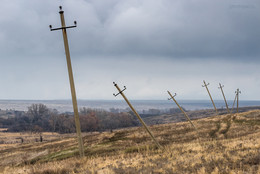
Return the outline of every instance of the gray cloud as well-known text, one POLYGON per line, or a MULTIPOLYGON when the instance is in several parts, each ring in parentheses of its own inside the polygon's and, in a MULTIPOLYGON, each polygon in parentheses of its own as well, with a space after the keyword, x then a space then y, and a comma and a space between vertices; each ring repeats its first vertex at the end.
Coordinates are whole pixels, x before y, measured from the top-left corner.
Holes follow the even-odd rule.
MULTIPOLYGON (((1 64, 0 75, 3 85, 0 91, 0 98, 39 99, 49 99, 70 98, 62 36, 60 31, 50 32, 48 26, 59 27, 60 23, 58 6, 62 5, 65 12, 66 24, 71 25, 74 20, 78 20, 78 27, 68 31, 72 61, 74 68, 75 80, 79 98, 86 99, 112 99, 112 94, 115 90, 112 84, 113 81, 129 86, 129 95, 139 99, 165 99, 164 91, 173 89, 186 99, 190 98, 197 99, 206 98, 200 84, 204 79, 216 85, 220 82, 226 83, 226 88, 229 92, 228 97, 232 98, 234 89, 240 86, 242 90, 251 89, 244 93, 246 99, 259 99, 255 92, 260 84, 259 77, 260 33, 260 17, 259 12, 260 2, 256 0, 245 1, 241 0, 217 0, 213 1, 203 0, 194 1, 180 0, 83 0, 65 0, 61 1, 45 0, 15 0, 9 1, 3 0, 0 10, 0 48, 1 54, 0 58, 1 64)), ((217 87, 213 93, 218 94, 217 87)), ((216 94, 215 98, 222 98, 216 94)))
MULTIPOLYGON (((189 1, 151 0, 130 0, 122 1, 118 0, 108 1, 102 0, 90 1, 78 0, 76 1, 66 0, 60 2, 64 7, 67 25, 73 24, 74 19, 78 21, 79 28, 69 31, 72 51, 73 49, 76 55, 82 56, 89 55, 112 55, 116 56, 127 55, 158 56, 162 57, 213 58, 217 57, 234 58, 248 58, 254 60, 260 55, 259 36, 260 22, 260 17, 259 12, 260 2, 253 0, 245 2, 241 0, 242 5, 237 1, 228 0, 214 1, 210 1, 202 0, 194 2, 189 1), (245 8, 246 5, 254 8, 245 8)), ((50 1, 17 0, 10 2, 6 1, 2 9, 0 22, 2 27, 0 32, 1 42, 1 51, 10 57, 18 51, 29 56, 34 56, 38 54, 57 54, 62 50, 60 33, 50 33, 47 28, 48 25, 59 26, 58 2, 50 1)))
POLYGON ((86 6, 92 9, 92 15, 81 15, 81 23, 89 21, 90 25, 84 25, 78 34, 77 39, 81 46, 78 48, 77 52, 82 51, 82 54, 91 54, 98 55, 102 54, 117 55, 139 55, 146 56, 183 57, 212 58, 219 57, 238 58, 249 58, 255 60, 259 55, 259 32, 260 26, 259 22, 260 18, 258 14, 259 2, 255 1, 248 2, 256 8, 241 9, 229 8, 234 3, 231 1, 198 1, 194 2, 186 1, 171 1, 167 0, 155 1, 150 1, 145 0, 141 1, 115 1, 106 8, 97 4, 86 1, 86 6), (91 16, 91 20, 89 20, 87 16, 91 16), (84 33, 82 38, 82 32, 84 33))

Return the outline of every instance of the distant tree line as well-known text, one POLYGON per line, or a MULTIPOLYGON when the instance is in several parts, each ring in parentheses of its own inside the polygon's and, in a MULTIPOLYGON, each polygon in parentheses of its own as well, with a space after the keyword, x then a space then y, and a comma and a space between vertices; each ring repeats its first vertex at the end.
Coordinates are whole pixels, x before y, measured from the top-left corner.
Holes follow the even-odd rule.
MULTIPOLYGON (((174 108, 160 109, 156 109, 152 108, 150 109, 144 110, 140 110, 138 111, 140 115, 146 116, 147 115, 155 116, 156 115, 168 114, 172 114, 181 113, 180 109, 178 108, 174 108)), ((116 108, 110 108, 109 111, 113 113, 128 112, 129 112, 132 110, 129 108, 122 109, 116 108)), ((185 111, 188 111, 184 108, 181 108, 185 111)))
MULTIPOLYGON (((75 132, 74 116, 73 113, 64 113, 60 114, 54 109, 49 109, 46 105, 42 104, 32 104, 26 112, 22 111, 15 111, 13 117, 5 118, 0 118, 0 127, 8 128, 8 131, 13 132, 27 131, 36 132, 44 132, 42 131, 65 133, 71 133, 75 132)), ((114 113, 99 109, 93 109, 81 108, 79 117, 81 125, 81 129, 83 132, 100 131, 110 130, 120 128, 136 126, 139 124, 135 116, 129 112, 114 113)))
MULTIPOLYGON (((48 108, 45 104, 32 104, 27 111, 12 111, 8 110, 5 114, 9 115, 7 119, 0 116, 0 127, 8 128, 8 131, 13 132, 29 131, 32 132, 42 132, 46 131, 51 132, 67 133, 71 133, 75 132, 74 116, 73 113, 58 113, 58 110, 48 108)), ((111 130, 119 128, 138 126, 139 122, 136 117, 129 108, 122 110, 112 108, 108 111, 101 109, 91 109, 83 107, 80 111, 79 114, 81 129, 84 132, 100 131, 111 130)), ((179 109, 173 108, 165 110, 154 109, 144 110, 140 112, 141 117, 146 117, 163 114, 172 114, 180 112, 179 109)))

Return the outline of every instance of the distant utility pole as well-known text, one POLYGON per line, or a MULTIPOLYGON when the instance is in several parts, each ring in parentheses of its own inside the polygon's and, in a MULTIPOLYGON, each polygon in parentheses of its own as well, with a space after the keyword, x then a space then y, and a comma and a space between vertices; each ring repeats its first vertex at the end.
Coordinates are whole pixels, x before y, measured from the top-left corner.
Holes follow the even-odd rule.
POLYGON ((174 97, 178 94, 174 93, 176 94, 173 96, 172 95, 169 91, 167 91, 171 98, 167 99, 169 100, 173 99, 173 100, 182 112, 186 118, 194 128, 197 132, 198 134, 198 130, 197 129, 192 122, 186 113, 178 103, 174 97))
POLYGON ((239 87, 236 92, 237 98, 237 112, 238 114, 239 104, 239 93, 241 93, 241 90, 240 92, 239 87))
POLYGON ((117 95, 121 94, 124 99, 129 106, 137 117, 144 127, 151 137, 158 147, 158 148, 162 148, 162 147, 157 141, 150 130, 149 129, 138 113, 136 111, 129 101, 128 100, 124 94, 123 91, 127 89, 126 88, 125 85, 123 90, 122 91, 119 87, 114 81, 113 83, 115 87, 116 87, 119 92, 120 93, 114 94, 112 94, 116 97, 117 95))
POLYGON ((76 128, 78 142, 79 150, 80 157, 84 157, 84 147, 82 139, 80 124, 79 117, 78 108, 77 103, 76 94, 73 76, 71 61, 70 56, 69 47, 66 29, 68 28, 72 28, 76 27, 76 21, 74 21, 75 26, 66 26, 64 16, 64 11, 63 11, 61 6, 60 5, 60 9, 59 14, 60 12, 61 26, 63 27, 53 29, 51 25, 49 26, 51 31, 60 30, 62 30, 64 43, 65 50, 67 63, 68 71, 69 76, 70 84, 72 99, 75 120, 76 128))
POLYGON ((222 93, 226 106, 228 114, 229 112, 230 114, 230 110, 229 110, 227 102, 224 94, 223 89, 224 85, 221 85, 219 82, 219 87, 220 85, 219 90, 220 88, 222 93))
POLYGON ((237 97, 236 90, 235 92, 235 97, 232 107, 231 113, 233 113, 233 111, 237 97))
POLYGON ((206 87, 210 84, 208 83, 207 85, 204 79, 203 83, 204 81, 204 85, 201 86, 204 87, 205 87, 211 100, 215 110, 218 116, 218 112, 213 100, 209 91, 208 87, 206 87))

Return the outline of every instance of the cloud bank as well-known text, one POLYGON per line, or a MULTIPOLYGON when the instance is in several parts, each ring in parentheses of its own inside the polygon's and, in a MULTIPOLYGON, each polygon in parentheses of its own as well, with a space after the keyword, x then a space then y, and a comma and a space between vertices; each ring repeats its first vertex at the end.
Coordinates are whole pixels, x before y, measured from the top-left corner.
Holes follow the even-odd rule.
MULTIPOLYGON (((231 98, 235 89, 240 86, 245 92, 245 99, 260 99, 260 95, 255 94, 260 84, 259 80, 260 32, 260 17, 259 12, 260 2, 256 0, 218 0, 213 1, 199 0, 195 1, 181 0, 109 0, 64 0, 60 1, 44 0, 37 1, 31 0, 3 0, 0 9, 0 38, 1 64, 0 77, 4 85, 0 91, 1 98, 14 99, 57 99, 70 98, 62 36, 60 31, 50 32, 48 26, 59 27, 60 23, 58 6, 62 5, 65 12, 66 24, 72 26, 74 19, 79 23, 77 28, 68 30, 71 55, 79 98, 86 99, 112 99, 111 93, 115 92, 111 82, 116 81, 129 86, 129 95, 137 99, 165 99, 164 92, 171 89, 179 91, 185 99, 207 99, 201 86, 202 80, 211 81, 215 86, 220 82, 225 83, 231 98)), ((217 98, 221 99, 218 94, 218 88, 213 90, 217 98)))

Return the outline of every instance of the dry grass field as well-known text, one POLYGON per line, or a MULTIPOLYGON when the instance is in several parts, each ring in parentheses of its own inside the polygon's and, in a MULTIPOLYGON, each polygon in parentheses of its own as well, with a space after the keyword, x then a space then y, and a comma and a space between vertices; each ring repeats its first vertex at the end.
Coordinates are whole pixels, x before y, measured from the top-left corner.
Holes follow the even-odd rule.
POLYGON ((54 173, 58 174, 75 173, 95 174, 132 173, 192 173, 216 173, 226 174, 233 173, 260 173, 260 109, 233 115, 224 115, 194 120, 194 124, 198 129, 199 136, 194 130, 188 122, 175 123, 159 125, 155 125, 150 127, 156 138, 165 149, 158 149, 151 140, 151 139, 142 127, 117 130, 112 132, 94 133, 84 134, 85 157, 81 159, 78 156, 76 139, 73 134, 62 135, 49 133, 42 133, 43 143, 35 140, 40 137, 38 134, 6 133, 0 131, 0 154, 1 158, 0 163, 0 173, 14 173, 47 174, 54 173), (19 138, 24 138, 23 144, 19 138))

